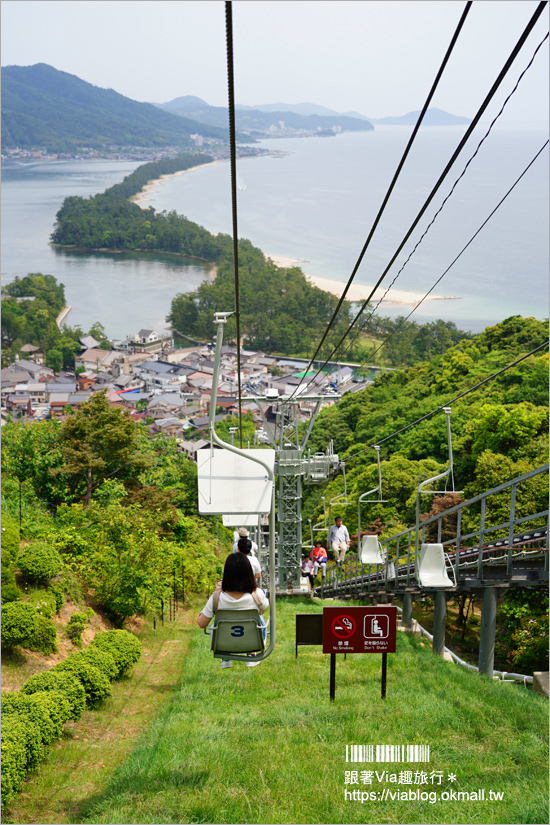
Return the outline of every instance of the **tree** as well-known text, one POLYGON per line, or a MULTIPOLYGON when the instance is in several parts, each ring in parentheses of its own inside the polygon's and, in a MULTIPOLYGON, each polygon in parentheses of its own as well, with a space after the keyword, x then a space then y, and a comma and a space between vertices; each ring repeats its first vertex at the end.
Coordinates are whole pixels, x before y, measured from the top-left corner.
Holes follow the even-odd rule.
POLYGON ((95 394, 72 416, 61 425, 60 442, 65 462, 59 471, 79 480, 83 490, 82 499, 86 506, 90 504, 92 493, 105 479, 113 476, 128 477, 147 466, 147 459, 139 447, 139 434, 136 424, 127 413, 109 405, 104 391, 95 394))

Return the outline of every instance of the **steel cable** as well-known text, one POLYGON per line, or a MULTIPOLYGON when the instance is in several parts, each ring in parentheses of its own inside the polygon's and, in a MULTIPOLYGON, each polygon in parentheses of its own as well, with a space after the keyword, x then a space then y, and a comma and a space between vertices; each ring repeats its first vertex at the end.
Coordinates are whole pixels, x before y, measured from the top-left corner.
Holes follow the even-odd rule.
POLYGON ((227 53, 228 99, 230 154, 231 191, 232 213, 233 241, 234 275, 235 304, 237 351, 237 368, 239 415, 239 429, 240 447, 242 450, 242 398, 241 375, 240 342, 240 318, 239 285, 238 240, 237 216, 236 150, 235 123, 235 103, 233 57, 232 6, 230 0, 225 5, 227 53))
MULTIPOLYGON (((376 290, 386 275, 417 225, 445 179, 498 89, 506 76, 516 58, 547 4, 547 0, 542 0, 535 11, 510 55, 459 144, 424 204, 380 277, 372 289, 370 294, 342 337, 317 372, 312 381, 317 377, 354 327, 366 308, 376 290)), ((304 379, 300 383, 295 389, 290 397, 291 399, 297 393, 304 379)))

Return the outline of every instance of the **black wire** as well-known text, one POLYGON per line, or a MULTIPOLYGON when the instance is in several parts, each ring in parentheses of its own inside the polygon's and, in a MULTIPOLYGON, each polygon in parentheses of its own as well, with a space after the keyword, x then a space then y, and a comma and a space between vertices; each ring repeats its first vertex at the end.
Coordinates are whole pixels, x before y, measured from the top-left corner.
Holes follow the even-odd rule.
POLYGON ((531 66, 538 52, 544 43, 549 37, 548 32, 535 50, 529 62, 519 77, 514 87, 503 103, 500 110, 491 123, 483 138, 479 142, 475 152, 471 155, 462 172, 455 181, 450 191, 443 201, 425 230, 394 278, 387 288, 370 313, 365 322, 366 323, 370 320, 386 296, 388 292, 393 286, 426 236, 455 190, 458 184, 465 174, 471 163, 477 155, 482 145, 489 135, 497 121, 503 113, 508 102, 517 89, 523 77, 531 66))
MULTIPOLYGON (((537 8, 486 97, 440 177, 389 263, 371 291, 355 318, 328 357, 318 370, 312 381, 317 377, 354 327, 366 308, 376 290, 393 264, 439 189, 450 170, 505 77, 547 4, 547 0, 542 0, 537 8)), ((302 383, 303 379, 290 397, 295 395, 302 383)))
POLYGON ((308 372, 320 350, 337 316, 349 289, 362 261, 400 174, 403 166, 418 132, 426 112, 434 95, 441 77, 453 50, 461 30, 472 5, 472 0, 468 1, 466 5, 451 41, 423 107, 396 171, 361 252, 326 329, 306 371, 308 372))
MULTIPOLYGON (((418 308, 435 288, 454 265, 498 210, 540 155, 549 144, 549 139, 544 144, 521 174, 516 180, 485 220, 474 234, 457 255, 448 267, 411 311, 401 322, 388 336, 368 357, 373 358, 376 353, 399 331, 408 319, 418 308)), ((353 344, 364 329, 364 324, 356 335, 348 345, 347 349, 353 344)), ((372 314, 366 319, 365 324, 372 318, 372 314)))
MULTIPOLYGON (((504 372, 520 363, 540 350, 548 346, 550 341, 545 342, 500 370, 484 379, 477 384, 450 400, 439 406, 437 408, 375 443, 377 447, 394 437, 404 432, 419 423, 464 397, 495 378, 504 372)), ((346 463, 352 459, 369 450, 374 448, 374 444, 344 459, 346 463)))
POLYGON ((230 151, 231 185, 233 239, 234 274, 237 354, 238 397, 239 405, 239 427, 240 447, 242 450, 242 397, 240 351, 240 319, 239 286, 238 241, 237 216, 236 152, 235 121, 235 104, 233 58, 232 13, 232 4, 229 0, 225 5, 226 25, 227 59, 229 129, 230 151))

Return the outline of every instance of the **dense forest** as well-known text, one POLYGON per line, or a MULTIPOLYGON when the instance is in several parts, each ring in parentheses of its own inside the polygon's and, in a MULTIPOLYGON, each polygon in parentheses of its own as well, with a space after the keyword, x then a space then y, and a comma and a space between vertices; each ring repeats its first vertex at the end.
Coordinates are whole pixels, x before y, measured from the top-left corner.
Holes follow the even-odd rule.
MULTIPOLYGON (((177 449, 174 439, 148 438, 145 428, 127 413, 110 406, 104 392, 99 392, 62 422, 54 420, 29 424, 8 422, 3 429, 2 470, 2 512, 18 521, 20 495, 22 503, 21 537, 32 544, 46 545, 59 561, 58 585, 67 586, 74 581, 80 593, 93 592, 95 604, 119 624, 132 615, 159 608, 160 598, 168 598, 175 569, 180 589, 183 564, 186 592, 204 592, 221 572, 223 554, 232 542, 232 534, 220 526, 216 517, 202 519, 197 516, 196 465, 177 449)), ((2 602, 22 598, 14 588, 13 570, 19 569, 18 558, 6 558, 3 551, 3 575, 2 602)))
POLYGON ((11 282, 2 287, 2 316, 1 323, 2 345, 2 367, 9 366, 25 344, 37 346, 44 356, 44 365, 56 372, 62 369, 74 369, 76 356, 82 349, 78 339, 84 335, 92 335, 105 349, 110 349, 103 326, 97 321, 88 331, 83 331, 79 326, 71 327, 64 325, 61 331, 55 320, 65 305, 64 284, 59 284, 51 274, 31 273, 23 277, 18 276, 11 282))
MULTIPOLYGON (((314 426, 309 443, 312 451, 324 450, 333 438, 334 448, 345 465, 348 506, 335 503, 332 513, 340 511, 351 533, 357 535, 358 497, 363 493, 377 487, 378 475, 375 451, 368 447, 385 441, 381 446, 382 497, 388 503, 363 505, 361 531, 377 532, 383 539, 409 527, 415 522, 415 492, 420 482, 443 471, 449 465, 445 414, 441 411, 393 438, 393 434, 454 398, 548 340, 548 323, 516 316, 487 329, 470 340, 464 340, 441 355, 403 371, 381 374, 366 391, 345 394, 337 405, 322 410, 314 426)), ((547 463, 548 459, 548 351, 543 349, 454 403, 451 418, 456 489, 462 493, 423 498, 423 519, 547 463)), ((508 668, 528 668, 547 660, 548 631, 547 627, 548 591, 534 597, 518 594, 507 601, 508 632, 498 639, 500 660, 508 660, 508 668), (538 616, 532 627, 526 622, 538 616)), ((540 475, 518 487, 516 517, 545 511, 548 506, 548 475, 540 475)), ((323 495, 327 502, 345 492, 342 474, 323 486, 306 488, 302 510, 305 524, 311 518, 314 524, 323 520, 323 495)), ((510 493, 487 501, 487 522, 496 525, 506 520, 510 504, 510 493)), ((463 516, 463 531, 479 528, 479 510, 463 516)), ((445 490, 443 481, 435 489, 445 490)))
POLYGON ((227 142, 227 129, 207 125, 163 111, 151 104, 134 101, 110 89, 102 89, 46 64, 41 63, 31 66, 8 66, 2 68, 2 144, 4 148, 45 148, 51 152, 68 152, 83 147, 102 148, 106 146, 129 147, 191 146, 190 134, 198 134, 227 142))

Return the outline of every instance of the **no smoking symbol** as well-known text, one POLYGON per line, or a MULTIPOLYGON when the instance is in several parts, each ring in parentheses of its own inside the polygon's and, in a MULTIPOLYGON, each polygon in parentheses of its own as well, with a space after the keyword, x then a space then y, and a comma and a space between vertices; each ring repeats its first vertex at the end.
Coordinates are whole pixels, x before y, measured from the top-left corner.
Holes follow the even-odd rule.
POLYGON ((350 615, 340 615, 333 620, 331 628, 334 635, 341 639, 349 639, 354 633, 356 629, 356 622, 350 615))

